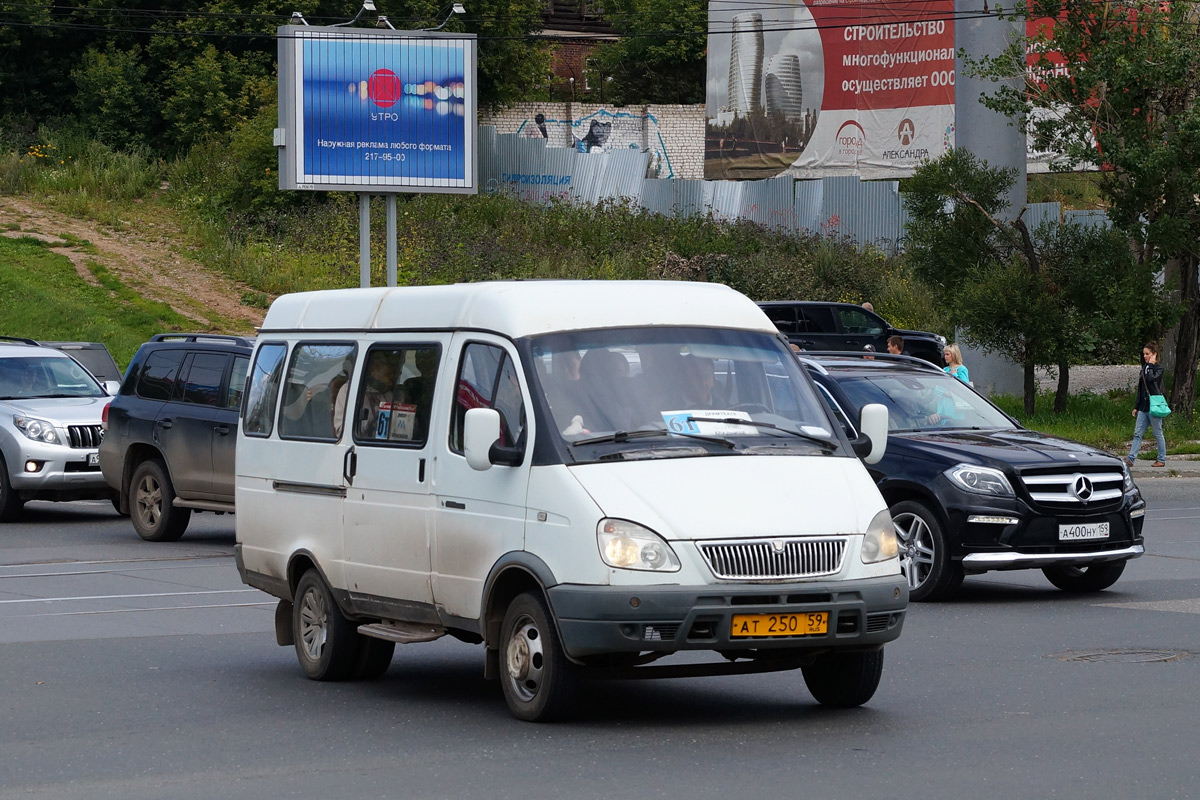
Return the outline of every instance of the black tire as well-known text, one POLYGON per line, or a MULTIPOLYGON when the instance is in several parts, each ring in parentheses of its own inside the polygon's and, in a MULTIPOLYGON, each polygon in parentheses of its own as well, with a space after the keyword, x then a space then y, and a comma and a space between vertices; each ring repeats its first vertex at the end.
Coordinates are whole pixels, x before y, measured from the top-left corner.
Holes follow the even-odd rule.
POLYGON ((1101 591, 1110 587, 1120 578, 1126 566, 1127 561, 1116 561, 1084 567, 1068 566, 1052 566, 1043 568, 1043 573, 1054 586, 1064 591, 1074 593, 1091 593, 1101 591))
POLYGON ((507 608, 501 627, 500 652, 501 683, 506 701, 512 714, 522 720, 543 722, 561 719, 568 714, 574 703, 578 678, 577 668, 565 656, 546 603, 540 593, 526 592, 516 597, 507 608))
POLYGON ((364 636, 355 633, 362 640, 359 644, 359 657, 352 676, 357 680, 376 680, 385 674, 393 659, 395 646, 394 642, 364 636))
POLYGON ((314 681, 338 681, 354 678, 360 667, 363 641, 354 624, 343 615, 326 583, 315 569, 310 569, 303 575, 298 583, 293 604, 292 619, 294 645, 298 660, 305 674, 314 681))
POLYGON ((805 683, 811 694, 821 705, 842 708, 861 706, 873 696, 880 682, 883 666, 883 649, 868 652, 830 653, 819 657, 813 665, 801 668, 805 683))
POLYGON ((910 592, 909 598, 912 602, 945 600, 953 596, 961 586, 964 576, 961 564, 952 561, 949 552, 949 544, 943 527, 936 514, 919 502, 903 501, 890 508, 898 541, 901 568, 908 581, 910 592))
POLYGON ((173 503, 176 495, 165 465, 157 459, 142 461, 134 470, 129 489, 128 505, 133 526, 142 539, 153 542, 179 541, 185 531, 191 516, 191 509, 174 507, 173 503))
POLYGON ((24 501, 12 487, 9 476, 7 465, 4 459, 0 455, 0 522, 9 522, 19 519, 23 511, 24 501))

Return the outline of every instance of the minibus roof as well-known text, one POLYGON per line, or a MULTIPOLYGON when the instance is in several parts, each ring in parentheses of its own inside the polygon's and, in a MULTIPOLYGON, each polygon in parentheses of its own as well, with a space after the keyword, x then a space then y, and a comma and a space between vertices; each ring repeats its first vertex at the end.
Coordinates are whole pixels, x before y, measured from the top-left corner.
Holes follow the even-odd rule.
POLYGON ((674 281, 535 281, 503 281, 431 286, 329 290, 283 295, 273 302, 260 329, 262 333, 290 331, 447 330, 465 329, 491 331, 514 338, 553 332, 616 327, 668 326, 696 326, 777 332, 776 327, 753 301, 723 284, 674 281))

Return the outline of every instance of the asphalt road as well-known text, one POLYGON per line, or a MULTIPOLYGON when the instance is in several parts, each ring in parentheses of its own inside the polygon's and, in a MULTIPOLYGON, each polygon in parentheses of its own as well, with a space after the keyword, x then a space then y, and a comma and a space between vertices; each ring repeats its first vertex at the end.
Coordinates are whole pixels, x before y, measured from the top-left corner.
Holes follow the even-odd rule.
POLYGON ((535 726, 510 718, 497 685, 482 680, 482 649, 450 640, 400 647, 388 675, 374 683, 320 684, 303 679, 291 649, 274 645, 271 598, 240 585, 232 559, 233 517, 201 514, 178 544, 145 544, 103 503, 29 504, 25 520, 0 528, 0 798, 642 798, 1200 798, 1200 700, 1200 480, 1144 481, 1151 502, 1146 527, 1148 556, 1133 562, 1112 590, 1083 598, 1058 593, 1037 571, 969 578, 958 602, 913 607, 901 640, 888 646, 883 684, 867 707, 849 711, 827 711, 810 700, 799 672, 705 679, 599 683, 589 686, 575 722, 535 726))

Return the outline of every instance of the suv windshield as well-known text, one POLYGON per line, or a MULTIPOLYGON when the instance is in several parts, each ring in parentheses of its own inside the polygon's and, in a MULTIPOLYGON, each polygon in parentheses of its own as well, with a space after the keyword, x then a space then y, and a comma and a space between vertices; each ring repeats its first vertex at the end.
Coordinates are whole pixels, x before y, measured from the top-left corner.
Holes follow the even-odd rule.
POLYGON ((831 375, 858 410, 870 403, 884 404, 889 412, 889 429, 895 431, 965 429, 1015 429, 1015 425, 1001 412, 959 380, 941 372, 910 372, 885 374, 881 370, 879 375, 831 375))
POLYGON ((87 371, 70 357, 27 356, 0 359, 0 399, 8 400, 34 398, 75 397, 89 397, 106 396, 105 391, 87 371))
POLYGON ((609 329, 548 335, 529 340, 534 365, 557 430, 577 461, 609 457, 640 458, 727 453, 776 452, 780 449, 831 452, 840 449, 825 412, 789 349, 774 336, 765 333, 717 329, 660 327, 609 329))

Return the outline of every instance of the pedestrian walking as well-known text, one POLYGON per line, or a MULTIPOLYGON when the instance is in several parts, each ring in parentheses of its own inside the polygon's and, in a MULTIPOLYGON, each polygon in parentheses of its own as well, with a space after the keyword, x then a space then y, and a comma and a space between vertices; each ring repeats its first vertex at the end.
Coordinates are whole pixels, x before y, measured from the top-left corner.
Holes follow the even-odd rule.
POLYGON ((1162 418, 1151 414, 1151 396, 1163 394, 1162 388, 1163 366, 1159 363, 1160 355, 1159 344, 1155 341, 1150 341, 1144 347, 1142 353, 1142 363, 1138 384, 1136 400, 1132 415, 1136 419, 1134 435, 1126 462, 1132 467, 1138 454, 1147 427, 1152 428, 1157 446, 1157 458, 1152 467, 1165 467, 1166 447, 1165 440, 1162 430, 1162 418))

